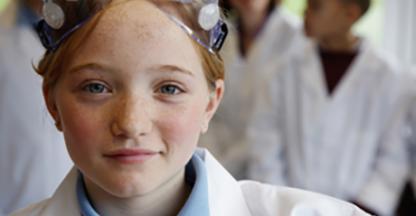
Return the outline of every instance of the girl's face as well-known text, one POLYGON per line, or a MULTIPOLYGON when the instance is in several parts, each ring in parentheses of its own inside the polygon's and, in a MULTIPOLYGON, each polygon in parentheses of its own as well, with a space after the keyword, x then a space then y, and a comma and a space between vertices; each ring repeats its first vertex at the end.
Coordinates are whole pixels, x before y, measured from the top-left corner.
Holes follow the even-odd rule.
POLYGON ((207 129, 209 121, 216 109, 222 95, 223 82, 217 80, 215 94, 211 95, 202 67, 201 60, 190 38, 153 5, 146 1, 128 1, 107 10, 90 36, 86 40, 53 89, 46 89, 45 94, 50 112, 57 121, 64 134, 69 153, 77 167, 84 175, 85 179, 112 195, 123 198, 141 195, 151 192, 181 173, 195 150, 200 133, 207 129))

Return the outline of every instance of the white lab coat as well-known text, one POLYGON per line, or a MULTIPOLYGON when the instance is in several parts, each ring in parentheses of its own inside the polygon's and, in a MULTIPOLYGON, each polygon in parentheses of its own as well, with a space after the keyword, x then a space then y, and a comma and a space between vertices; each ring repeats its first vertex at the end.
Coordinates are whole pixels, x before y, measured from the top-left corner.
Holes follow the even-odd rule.
MULTIPOLYGON (((250 181, 237 182, 212 156, 208 151, 200 149, 197 152, 204 162, 207 170, 209 205, 210 215, 217 216, 228 216, 232 215, 245 216, 253 215, 270 216, 280 215, 301 216, 313 215, 314 216, 361 216, 368 215, 353 205, 344 202, 333 198, 318 194, 294 189, 271 186, 250 181)), ((13 216, 53 216, 57 215, 66 216, 78 216, 80 213, 77 200, 75 187, 76 183, 77 173, 74 168, 68 175, 51 198, 31 206, 12 215, 13 216)))
POLYGON ((241 56, 239 50, 237 30, 231 26, 229 36, 223 49, 222 55, 225 63, 225 93, 224 98, 216 114, 210 124, 210 128, 207 133, 201 137, 200 145, 209 149, 227 169, 238 179, 242 179, 246 178, 246 170, 247 154, 246 141, 242 135, 246 132, 247 119, 252 111, 253 102, 255 101, 253 92, 263 87, 257 85, 255 80, 263 76, 270 69, 270 65, 280 64, 285 61, 303 38, 300 26, 300 22, 298 22, 288 15, 283 8, 276 7, 270 16, 264 28, 257 38, 248 54, 245 58, 241 56))
POLYGON ((62 136, 58 132, 49 116, 42 96, 41 79, 31 67, 40 59, 43 49, 30 26, 21 26, 11 29, 0 29, 0 174, 0 215, 6 215, 17 209, 50 196, 73 164, 68 157, 62 136))
POLYGON ((283 66, 285 68, 268 74, 259 85, 265 86, 256 95, 257 100, 248 132, 250 143, 251 160, 249 170, 250 178, 271 183, 294 186, 327 194, 343 199, 359 201, 384 215, 392 214, 407 174, 408 164, 403 139, 403 114, 410 100, 411 87, 416 85, 403 74, 399 73, 396 67, 366 42, 361 43, 359 54, 331 96, 328 96, 327 88, 316 45, 308 41, 303 49, 299 51, 298 56, 283 66))

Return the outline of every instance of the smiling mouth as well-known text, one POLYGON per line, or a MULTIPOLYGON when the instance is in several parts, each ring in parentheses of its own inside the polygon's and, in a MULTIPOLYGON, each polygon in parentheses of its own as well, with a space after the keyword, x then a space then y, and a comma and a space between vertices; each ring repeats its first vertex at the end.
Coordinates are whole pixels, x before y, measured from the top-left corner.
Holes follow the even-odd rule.
POLYGON ((112 151, 106 154, 104 154, 104 157, 118 162, 124 164, 138 164, 143 163, 152 158, 160 154, 159 153, 159 152, 149 150, 137 149, 122 149, 118 150, 112 151))

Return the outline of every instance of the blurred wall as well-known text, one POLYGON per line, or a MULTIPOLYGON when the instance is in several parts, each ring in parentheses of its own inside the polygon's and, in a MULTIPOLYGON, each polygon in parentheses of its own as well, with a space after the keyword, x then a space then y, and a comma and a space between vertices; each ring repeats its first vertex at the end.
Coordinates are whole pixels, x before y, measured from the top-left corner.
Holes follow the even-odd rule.
POLYGON ((384 24, 385 32, 384 36, 383 41, 384 48, 395 55, 407 66, 416 66, 416 0, 385 0, 384 20, 384 24))

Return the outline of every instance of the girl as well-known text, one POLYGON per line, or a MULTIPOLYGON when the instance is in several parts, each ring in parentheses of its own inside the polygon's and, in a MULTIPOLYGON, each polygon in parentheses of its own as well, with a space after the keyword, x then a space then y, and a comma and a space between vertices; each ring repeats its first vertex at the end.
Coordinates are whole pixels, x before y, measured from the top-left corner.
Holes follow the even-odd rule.
POLYGON ((43 91, 49 112, 56 121, 56 127, 63 132, 68 150, 75 166, 51 198, 20 211, 14 215, 230 215, 299 215, 311 214, 332 215, 367 215, 354 206, 320 195, 289 189, 278 188, 251 182, 237 183, 206 150, 196 149, 199 135, 207 130, 209 121, 214 114, 224 93, 222 62, 217 53, 226 33, 226 28, 221 20, 217 1, 192 1, 98 0, 84 1, 50 0, 45 2, 43 11, 45 20, 39 24, 38 30, 48 51, 37 69, 44 79, 43 91))

